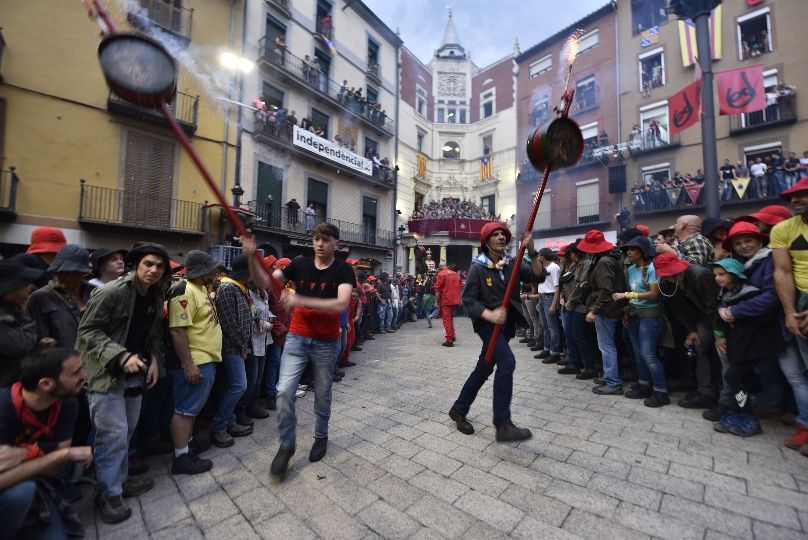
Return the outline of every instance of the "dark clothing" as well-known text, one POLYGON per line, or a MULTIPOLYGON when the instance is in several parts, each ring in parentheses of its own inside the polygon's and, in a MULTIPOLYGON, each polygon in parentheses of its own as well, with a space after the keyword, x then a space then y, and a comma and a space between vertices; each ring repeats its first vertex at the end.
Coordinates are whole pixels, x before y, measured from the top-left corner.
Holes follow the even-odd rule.
POLYGON ((750 284, 759 289, 759 294, 747 299, 739 301, 731 310, 733 315, 736 319, 740 318, 776 316, 780 311, 780 302, 776 291, 774 279, 774 265, 770 248, 763 248, 754 256, 744 263, 744 272, 750 284))
POLYGON ((379 283, 376 288, 378 292, 381 299, 387 301, 391 300, 392 293, 391 290, 391 283, 379 283))
POLYGON ((21 359, 35 350, 38 342, 36 324, 26 313, 17 314, 14 308, 0 300, 0 388, 9 386, 19 379, 21 359))
POLYGON ((155 295, 152 287, 146 295, 136 294, 134 306, 125 345, 128 351, 137 353, 148 360, 148 336, 152 321, 156 314, 154 302, 155 295))
MULTIPOLYGON (((60 443, 71 440, 78 412, 78 400, 74 398, 62 399, 61 411, 53 429, 53 433, 50 437, 33 440, 23 424, 13 404, 11 394, 11 387, 0 389, 0 445, 9 445, 14 446, 36 444, 45 454, 54 451, 60 443)), ((43 423, 48 422, 50 408, 40 411, 33 411, 38 420, 43 423)))
POLYGON ((52 278, 52 274, 48 270, 50 265, 46 262, 37 254, 21 253, 10 258, 11 261, 17 262, 27 267, 44 271, 43 275, 34 283, 37 289, 44 287, 52 278))
POLYGON ((251 351, 251 343, 252 329, 254 325, 248 297, 235 283, 223 282, 218 288, 214 301, 216 312, 219 318, 223 336, 222 345, 222 353, 230 353, 240 355, 245 351, 251 351))
POLYGON ((761 312, 756 316, 740 317, 736 314, 736 308, 742 304, 754 301, 761 296, 762 291, 754 286, 746 284, 738 291, 722 291, 721 300, 722 307, 729 307, 735 317, 733 324, 722 323, 716 327, 725 331, 727 342, 727 356, 730 362, 775 358, 781 350, 776 344, 780 335, 779 318, 777 311, 761 312), (765 335, 765 339, 760 338, 765 335))
POLYGON ((731 165, 723 165, 720 169, 722 175, 722 179, 728 180, 732 180, 734 177, 735 166, 731 165))
MULTIPOLYGON (((74 348, 76 342, 78 327, 82 312, 69 294, 57 287, 54 282, 50 282, 44 287, 33 292, 27 303, 27 311, 36 324, 38 339, 50 337, 56 340, 58 347, 74 348)), ((86 282, 81 285, 81 295, 85 306, 89 299, 93 287, 86 282)))
POLYGON ((700 320, 707 319, 715 327, 718 318, 716 309, 717 287, 711 270, 703 266, 691 264, 680 278, 679 287, 662 279, 659 284, 668 313, 672 315, 685 329, 687 333, 696 332, 700 320))
POLYGON ((609 318, 618 318, 622 317, 625 302, 612 300, 613 293, 626 291, 626 280, 622 265, 618 263, 617 259, 610 255, 602 255, 593 260, 594 265, 588 277, 590 292, 586 302, 587 310, 599 315, 609 318))

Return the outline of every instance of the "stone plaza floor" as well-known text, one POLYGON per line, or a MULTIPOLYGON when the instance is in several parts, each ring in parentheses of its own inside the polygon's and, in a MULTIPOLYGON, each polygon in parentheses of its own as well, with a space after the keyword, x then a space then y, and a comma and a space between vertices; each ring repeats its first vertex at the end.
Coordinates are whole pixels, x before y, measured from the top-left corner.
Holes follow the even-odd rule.
POLYGON ((313 427, 313 393, 298 401, 298 447, 284 484, 272 484, 267 472, 278 446, 275 416, 256 422, 255 433, 227 449, 214 448, 203 455, 215 462, 212 471, 201 475, 171 477, 169 456, 148 459, 155 488, 130 502, 134 517, 111 527, 95 516, 89 494, 76 506, 91 538, 225 539, 276 538, 287 540, 306 538, 494 538, 504 536, 546 538, 647 538, 700 539, 749 538, 808 538, 808 459, 782 445, 792 429, 773 421, 764 421, 764 434, 748 439, 715 432, 699 412, 672 405, 655 410, 623 397, 597 396, 590 391, 591 383, 556 374, 555 366, 541 365, 523 345, 512 343, 517 358, 512 409, 514 423, 532 428, 533 439, 517 444, 497 444, 491 422, 491 380, 484 386, 469 416, 477 432, 469 437, 458 432, 446 414, 478 356, 481 344, 467 319, 456 319, 458 341, 455 348, 443 348, 440 320, 431 331, 423 320, 367 343, 343 381, 334 385, 328 454, 321 463, 308 463, 313 427))

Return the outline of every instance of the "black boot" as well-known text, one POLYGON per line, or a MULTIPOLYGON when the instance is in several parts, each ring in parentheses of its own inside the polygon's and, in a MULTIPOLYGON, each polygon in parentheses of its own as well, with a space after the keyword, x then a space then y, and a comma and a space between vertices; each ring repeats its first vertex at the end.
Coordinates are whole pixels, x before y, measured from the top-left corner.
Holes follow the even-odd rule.
POLYGON ((671 403, 669 396, 666 392, 661 392, 654 390, 649 398, 644 400, 644 405, 647 407, 657 408, 671 403))
POLYGON ((467 418, 453 407, 449 412, 449 416, 452 420, 456 422, 457 429, 462 433, 469 435, 474 434, 474 429, 472 424, 465 419, 467 418))
POLYGON ((652 395, 652 390, 651 385, 646 385, 638 384, 637 387, 630 390, 624 393, 624 396, 629 399, 641 399, 650 398, 652 395))
POLYGON ((328 437, 320 438, 315 437, 315 441, 311 449, 309 457, 309 462, 315 462, 319 461, 326 455, 327 449, 328 437))
POLYGON ((496 442, 509 442, 526 440, 532 437, 532 434, 530 430, 526 428, 518 428, 510 420, 496 427, 496 442))
POLYGON ((287 471, 289 461, 295 452, 295 448, 286 448, 280 447, 272 462, 270 473, 272 477, 278 481, 282 481, 284 478, 287 471))

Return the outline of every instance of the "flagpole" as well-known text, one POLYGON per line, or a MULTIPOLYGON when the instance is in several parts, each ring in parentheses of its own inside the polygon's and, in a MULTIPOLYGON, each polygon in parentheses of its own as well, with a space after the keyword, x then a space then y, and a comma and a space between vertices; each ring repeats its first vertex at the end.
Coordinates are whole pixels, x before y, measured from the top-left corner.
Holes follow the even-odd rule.
POLYGON ((715 109, 714 101, 712 55, 709 29, 710 21, 710 11, 706 11, 699 14, 695 19, 698 56, 703 72, 702 99, 702 137, 703 159, 706 193, 704 199, 707 218, 720 218, 720 204, 718 188, 718 164, 716 140, 715 109))

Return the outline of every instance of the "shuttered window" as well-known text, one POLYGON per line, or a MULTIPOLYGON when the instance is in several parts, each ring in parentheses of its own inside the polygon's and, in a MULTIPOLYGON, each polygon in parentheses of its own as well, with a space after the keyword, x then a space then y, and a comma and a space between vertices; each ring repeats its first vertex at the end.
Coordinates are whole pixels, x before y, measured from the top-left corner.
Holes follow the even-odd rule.
POLYGON ((541 74, 548 71, 552 68, 552 55, 547 55, 542 58, 534 62, 529 65, 529 77, 532 78, 536 77, 541 74))
POLYGON ((578 183, 576 187, 577 195, 577 215, 579 224, 591 223, 599 221, 599 180, 595 179, 578 183))
POLYGON ((367 244, 375 244, 377 220, 377 209, 378 203, 377 199, 363 195, 362 205, 363 221, 363 241, 367 244))
MULTIPOLYGON (((552 199, 551 190, 545 189, 539 210, 537 215, 536 226, 536 230, 546 230, 551 228, 552 204, 552 199)), ((531 193, 531 204, 534 203, 537 193, 531 193)))
POLYGON ((134 131, 126 131, 126 153, 123 186, 123 221, 127 223, 166 227, 171 226, 175 149, 175 143, 134 131))

